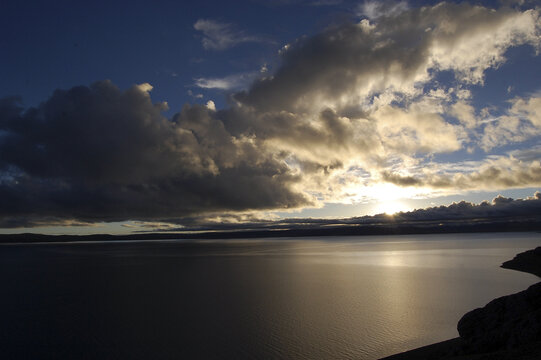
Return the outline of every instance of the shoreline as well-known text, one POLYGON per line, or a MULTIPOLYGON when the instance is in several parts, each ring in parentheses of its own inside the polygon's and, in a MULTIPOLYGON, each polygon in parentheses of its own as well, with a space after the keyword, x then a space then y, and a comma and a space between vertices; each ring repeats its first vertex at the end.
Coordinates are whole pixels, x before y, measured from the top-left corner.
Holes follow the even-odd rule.
POLYGON ((505 222, 496 221, 465 224, 454 222, 442 223, 438 221, 403 222, 374 224, 334 225, 299 228, 280 229, 234 230, 230 231, 220 230, 213 231, 208 230, 189 232, 144 232, 121 235, 103 234, 73 235, 52 235, 32 233, 0 234, 0 244, 21 244, 44 243, 107 241, 176 240, 213 240, 297 237, 359 236, 401 235, 445 234, 468 233, 494 233, 517 232, 541 232, 541 220, 527 220, 523 221, 505 222))
MULTIPOLYGON (((379 360, 437 360, 441 359, 468 360, 483 360, 493 359, 497 360, 512 359, 532 360, 541 358, 541 281, 520 292, 498 298, 493 300, 483 307, 470 311, 462 317, 457 325, 460 337, 455 338, 385 357, 379 360)), ((504 268, 529 273, 541 278, 541 246, 518 254, 511 260, 505 262, 500 266, 504 268)))

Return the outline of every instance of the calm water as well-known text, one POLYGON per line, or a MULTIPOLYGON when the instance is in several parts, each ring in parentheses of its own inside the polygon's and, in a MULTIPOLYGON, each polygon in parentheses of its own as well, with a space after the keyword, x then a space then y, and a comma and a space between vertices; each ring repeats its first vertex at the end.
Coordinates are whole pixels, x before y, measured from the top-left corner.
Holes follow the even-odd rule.
POLYGON ((499 268, 500 264, 522 251, 541 245, 541 234, 529 233, 507 234, 471 234, 287 239, 204 241, 178 241, 0 246, 0 351, 5 359, 78 358, 105 359, 372 359, 457 336, 456 323, 464 313, 497 297, 522 290, 540 279, 532 275, 499 268))

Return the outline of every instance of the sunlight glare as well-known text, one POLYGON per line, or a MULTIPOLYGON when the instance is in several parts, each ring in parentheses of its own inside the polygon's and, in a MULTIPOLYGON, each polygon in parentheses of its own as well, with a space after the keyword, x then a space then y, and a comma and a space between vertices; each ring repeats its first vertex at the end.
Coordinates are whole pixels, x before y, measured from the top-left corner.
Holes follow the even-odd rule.
POLYGON ((384 213, 388 215, 392 215, 402 211, 409 211, 413 209, 403 200, 414 197, 410 189, 396 186, 391 184, 379 184, 373 188, 372 196, 375 198, 374 214, 379 214, 384 213))
POLYGON ((375 213, 377 214, 384 213, 388 215, 392 215, 402 211, 409 211, 412 209, 401 201, 381 201, 376 204, 375 209, 375 213))

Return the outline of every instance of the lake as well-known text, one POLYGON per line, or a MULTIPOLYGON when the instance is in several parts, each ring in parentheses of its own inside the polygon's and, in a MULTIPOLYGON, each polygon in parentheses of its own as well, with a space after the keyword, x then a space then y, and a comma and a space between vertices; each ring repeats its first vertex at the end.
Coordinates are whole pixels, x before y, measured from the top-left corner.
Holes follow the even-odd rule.
POLYGON ((6 359, 322 359, 373 359, 458 336, 455 325, 465 312, 484 305, 493 298, 523 290, 540 279, 532 275, 498 267, 518 253, 541 245, 541 233, 492 233, 471 234, 341 237, 200 241, 150 241, 0 245, 1 322, 0 329, 0 351, 6 359))

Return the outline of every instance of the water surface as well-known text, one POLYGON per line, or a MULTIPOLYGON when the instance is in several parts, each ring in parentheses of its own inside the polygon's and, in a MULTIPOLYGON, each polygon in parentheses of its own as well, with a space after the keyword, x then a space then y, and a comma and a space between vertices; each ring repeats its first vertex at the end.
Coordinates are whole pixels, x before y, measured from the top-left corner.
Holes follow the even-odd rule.
POLYGON ((0 347, 5 358, 181 359, 373 359, 457 336, 456 323, 464 313, 497 297, 522 290, 540 279, 532 275, 499 268, 500 264, 518 253, 541 245, 541 235, 536 233, 508 233, 504 234, 470 234, 316 238, 192 241, 110 242, 0 246, 1 319, 0 347))

